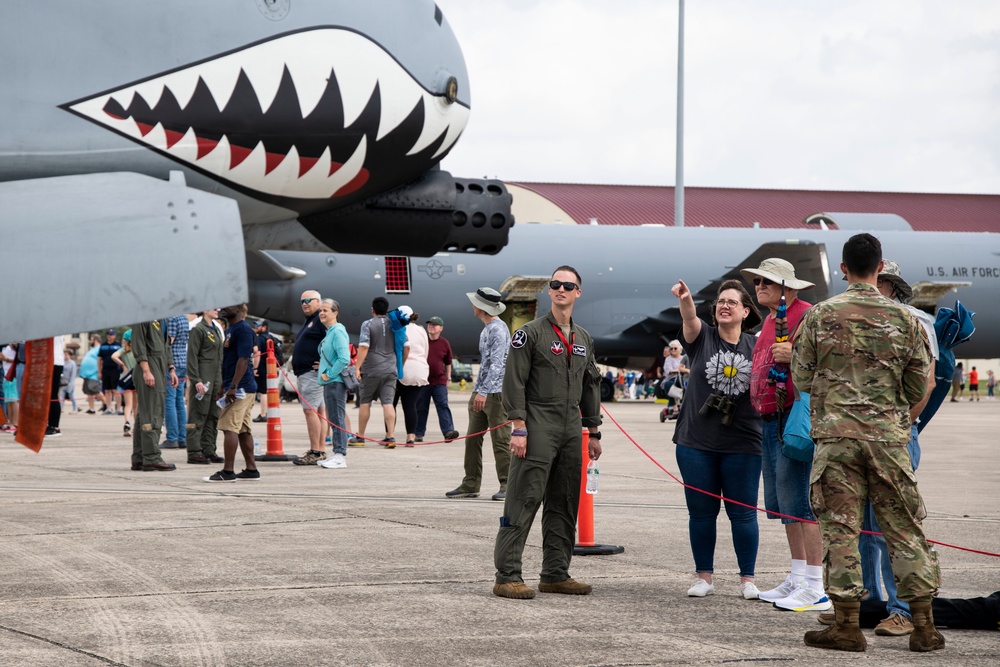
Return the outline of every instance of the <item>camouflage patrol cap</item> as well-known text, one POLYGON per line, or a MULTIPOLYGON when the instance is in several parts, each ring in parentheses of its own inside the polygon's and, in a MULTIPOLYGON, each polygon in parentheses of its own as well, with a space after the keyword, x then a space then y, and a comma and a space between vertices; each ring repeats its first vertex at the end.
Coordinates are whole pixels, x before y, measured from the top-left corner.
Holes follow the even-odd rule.
POLYGON ((887 280, 893 284, 896 290, 898 296, 901 301, 907 301, 914 295, 911 286, 901 277, 901 273, 897 263, 890 260, 884 260, 884 265, 882 271, 878 274, 878 278, 887 280))
MULTIPOLYGON (((905 302, 909 300, 913 294, 912 289, 908 283, 901 277, 901 273, 898 264, 892 260, 884 259, 884 265, 882 271, 878 274, 878 278, 887 280, 893 284, 900 301, 905 302)), ((847 282, 848 278, 845 274, 842 279, 847 282)))

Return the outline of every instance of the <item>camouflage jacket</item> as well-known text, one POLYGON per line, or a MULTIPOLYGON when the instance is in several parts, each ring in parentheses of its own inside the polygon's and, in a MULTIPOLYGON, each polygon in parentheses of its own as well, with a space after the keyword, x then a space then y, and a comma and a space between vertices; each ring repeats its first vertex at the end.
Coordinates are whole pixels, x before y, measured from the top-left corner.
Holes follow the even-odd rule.
POLYGON ((844 438, 906 444, 910 436, 909 408, 921 400, 927 388, 927 378, 930 368, 930 350, 926 333, 913 315, 902 306, 880 295, 874 286, 853 282, 845 293, 835 296, 811 308, 804 316, 794 337, 791 370, 794 382, 799 391, 811 393, 812 438, 844 438))

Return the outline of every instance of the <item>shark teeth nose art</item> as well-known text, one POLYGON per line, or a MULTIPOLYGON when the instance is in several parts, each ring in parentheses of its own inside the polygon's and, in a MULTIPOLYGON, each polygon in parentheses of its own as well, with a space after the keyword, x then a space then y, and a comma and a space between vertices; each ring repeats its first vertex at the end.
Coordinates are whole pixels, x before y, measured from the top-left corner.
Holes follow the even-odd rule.
POLYGON ((362 34, 338 28, 320 28, 291 33, 65 105, 68 110, 224 181, 264 194, 297 199, 322 199, 347 196, 370 185, 384 188, 396 174, 375 174, 365 165, 397 162, 396 171, 409 161, 418 172, 429 167, 452 147, 468 121, 469 109, 461 104, 448 104, 441 95, 426 90, 389 54, 362 34))

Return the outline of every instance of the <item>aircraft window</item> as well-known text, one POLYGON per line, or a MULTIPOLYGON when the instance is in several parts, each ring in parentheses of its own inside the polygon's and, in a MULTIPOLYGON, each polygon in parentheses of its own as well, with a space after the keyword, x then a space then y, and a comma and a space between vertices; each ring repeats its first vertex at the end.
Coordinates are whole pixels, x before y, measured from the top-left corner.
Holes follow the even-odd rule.
POLYGON ((410 266, 408 257, 402 256, 386 256, 385 261, 385 282, 386 286, 385 290, 387 294, 406 294, 410 293, 410 266))

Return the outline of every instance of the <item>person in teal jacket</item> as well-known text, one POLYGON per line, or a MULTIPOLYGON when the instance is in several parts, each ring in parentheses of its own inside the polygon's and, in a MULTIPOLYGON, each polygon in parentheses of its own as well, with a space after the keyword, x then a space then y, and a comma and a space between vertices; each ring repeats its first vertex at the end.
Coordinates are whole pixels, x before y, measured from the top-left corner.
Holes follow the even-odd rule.
POLYGON ((340 374, 350 365, 349 337, 345 325, 338 323, 339 305, 334 299, 322 299, 318 320, 328 329, 325 336, 319 347, 320 356, 319 381, 324 391, 324 403, 327 408, 327 416, 333 426, 332 439, 334 453, 332 458, 318 461, 318 465, 327 468, 346 468, 347 440, 346 409, 347 388, 340 374))

